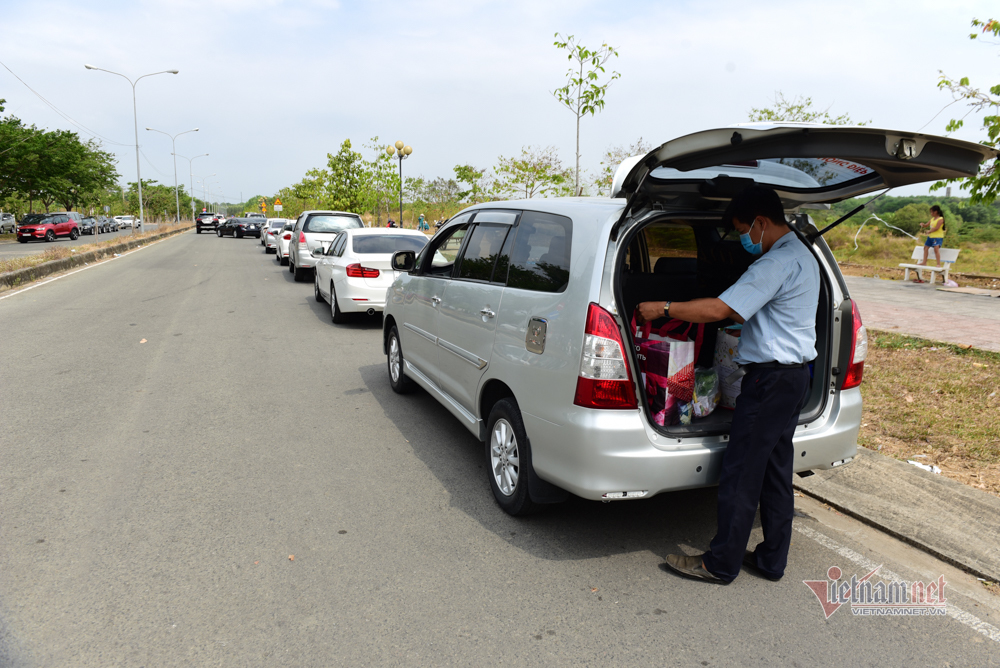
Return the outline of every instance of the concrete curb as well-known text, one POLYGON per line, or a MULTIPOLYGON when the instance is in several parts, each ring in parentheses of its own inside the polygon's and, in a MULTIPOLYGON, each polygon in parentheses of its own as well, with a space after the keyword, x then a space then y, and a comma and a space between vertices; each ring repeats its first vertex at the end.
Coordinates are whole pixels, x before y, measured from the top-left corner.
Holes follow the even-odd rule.
POLYGON ((859 447, 858 456, 850 464, 802 478, 794 477, 795 488, 845 513, 979 577, 1000 582, 1000 498, 869 450, 859 447))
POLYGON ((16 288, 44 277, 99 260, 105 257, 136 248, 140 246, 186 232, 194 228, 193 224, 172 231, 140 239, 115 244, 102 248, 77 254, 70 257, 46 262, 38 265, 0 274, 0 285, 9 288, 16 288))

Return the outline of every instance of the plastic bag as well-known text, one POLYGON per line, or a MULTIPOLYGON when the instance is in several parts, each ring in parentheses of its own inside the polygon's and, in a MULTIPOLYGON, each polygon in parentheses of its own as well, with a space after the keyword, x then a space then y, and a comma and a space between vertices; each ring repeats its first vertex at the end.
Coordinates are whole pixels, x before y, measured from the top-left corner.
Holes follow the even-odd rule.
POLYGON ((737 371, 738 365, 734 360, 737 352, 739 341, 739 330, 735 328, 727 328, 718 332, 714 360, 714 364, 720 383, 721 394, 720 405, 724 408, 731 409, 735 408, 736 401, 741 389, 742 377, 731 383, 726 383, 725 379, 737 371))
POLYGON ((671 341, 669 344, 670 348, 668 364, 667 386, 671 394, 683 403, 688 403, 692 400, 694 388, 694 372, 695 344, 690 341, 671 341))
POLYGON ((714 368, 695 367, 695 380, 693 400, 693 409, 694 417, 702 418, 711 414, 719 404, 721 391, 718 373, 714 368))

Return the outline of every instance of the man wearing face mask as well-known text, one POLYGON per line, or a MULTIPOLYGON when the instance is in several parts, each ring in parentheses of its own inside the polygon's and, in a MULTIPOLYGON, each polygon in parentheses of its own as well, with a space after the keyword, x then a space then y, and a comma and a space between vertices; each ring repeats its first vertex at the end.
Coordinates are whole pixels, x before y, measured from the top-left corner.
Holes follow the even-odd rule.
POLYGON ((649 321, 666 316, 694 323, 715 322, 730 318, 743 324, 736 360, 744 374, 719 479, 718 528, 707 552, 700 556, 668 555, 665 565, 681 575, 726 585, 737 577, 742 563, 773 582, 783 577, 791 538, 793 510, 792 478, 794 455, 792 437, 810 384, 807 364, 815 358, 815 321, 819 291, 819 268, 813 254, 787 225, 780 199, 772 189, 753 185, 735 196, 723 218, 738 231, 744 248, 757 258, 739 280, 718 297, 681 302, 643 302, 637 320, 649 321), (764 539, 753 552, 746 549, 758 505, 764 539))

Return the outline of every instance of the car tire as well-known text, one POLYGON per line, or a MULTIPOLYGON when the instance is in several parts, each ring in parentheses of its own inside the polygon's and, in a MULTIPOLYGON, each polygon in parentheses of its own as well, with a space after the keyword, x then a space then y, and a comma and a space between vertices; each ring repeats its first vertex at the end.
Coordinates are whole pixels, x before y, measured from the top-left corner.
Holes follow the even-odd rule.
POLYGON ((243 235, 238 232, 239 231, 234 231, 234 239, 239 239, 243 238, 243 235))
POLYGON ((488 422, 485 450, 490 486, 497 504, 507 513, 513 516, 523 516, 538 511, 538 505, 530 497, 528 481, 530 454, 528 441, 519 409, 514 398, 506 398, 497 402, 492 409, 488 422))
POLYGON ((389 332, 386 345, 387 355, 387 362, 390 385, 393 391, 399 394, 409 394, 417 388, 415 382, 403 373, 404 361, 397 327, 393 325, 389 332))
POLYGON ((70 240, 74 241, 78 239, 80 235, 78 229, 74 227, 71 231, 69 235, 70 240))
POLYGON ((330 296, 331 318, 332 322, 336 324, 342 324, 348 321, 347 315, 339 309, 339 307, 335 289, 331 282, 330 291, 330 296))
POLYGON ((292 261, 290 255, 288 258, 287 264, 289 268, 288 270, 290 274, 294 274, 295 269, 294 268, 294 264, 292 261))
POLYGON ((220 238, 222 238, 223 235, 221 230, 216 230, 217 236, 220 238))
POLYGON ((56 236, 53 230, 48 230, 45 235, 45 241, 48 242, 53 242, 56 240, 56 236))
POLYGON ((289 264, 289 258, 286 256, 281 256, 279 253, 278 262, 279 260, 279 265, 284 266, 289 264))
POLYGON ((199 227, 197 228, 196 229, 196 234, 198 234, 200 235, 202 231, 200 227, 199 227))
POLYGON ((294 282, 306 282, 309 271, 308 269, 304 269, 300 267, 295 267, 293 272, 294 282))
POLYGON ((314 296, 316 301, 320 303, 324 303, 325 301, 322 295, 319 287, 318 276, 318 271, 314 278, 314 296))
POLYGON ((26 243, 29 241, 26 239, 19 239, 17 240, 21 243, 26 243))

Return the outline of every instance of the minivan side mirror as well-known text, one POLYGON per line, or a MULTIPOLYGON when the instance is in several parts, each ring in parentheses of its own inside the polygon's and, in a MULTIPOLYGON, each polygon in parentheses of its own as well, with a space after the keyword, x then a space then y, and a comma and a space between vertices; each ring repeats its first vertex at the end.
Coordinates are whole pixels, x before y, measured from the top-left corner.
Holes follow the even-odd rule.
POLYGON ((392 269, 396 271, 411 272, 415 267, 416 252, 412 250, 403 250, 401 251, 397 251, 392 255, 391 264, 392 269))
POLYGON ((316 247, 311 250, 310 254, 315 258, 321 257, 325 255, 324 248, 322 247, 316 247))

